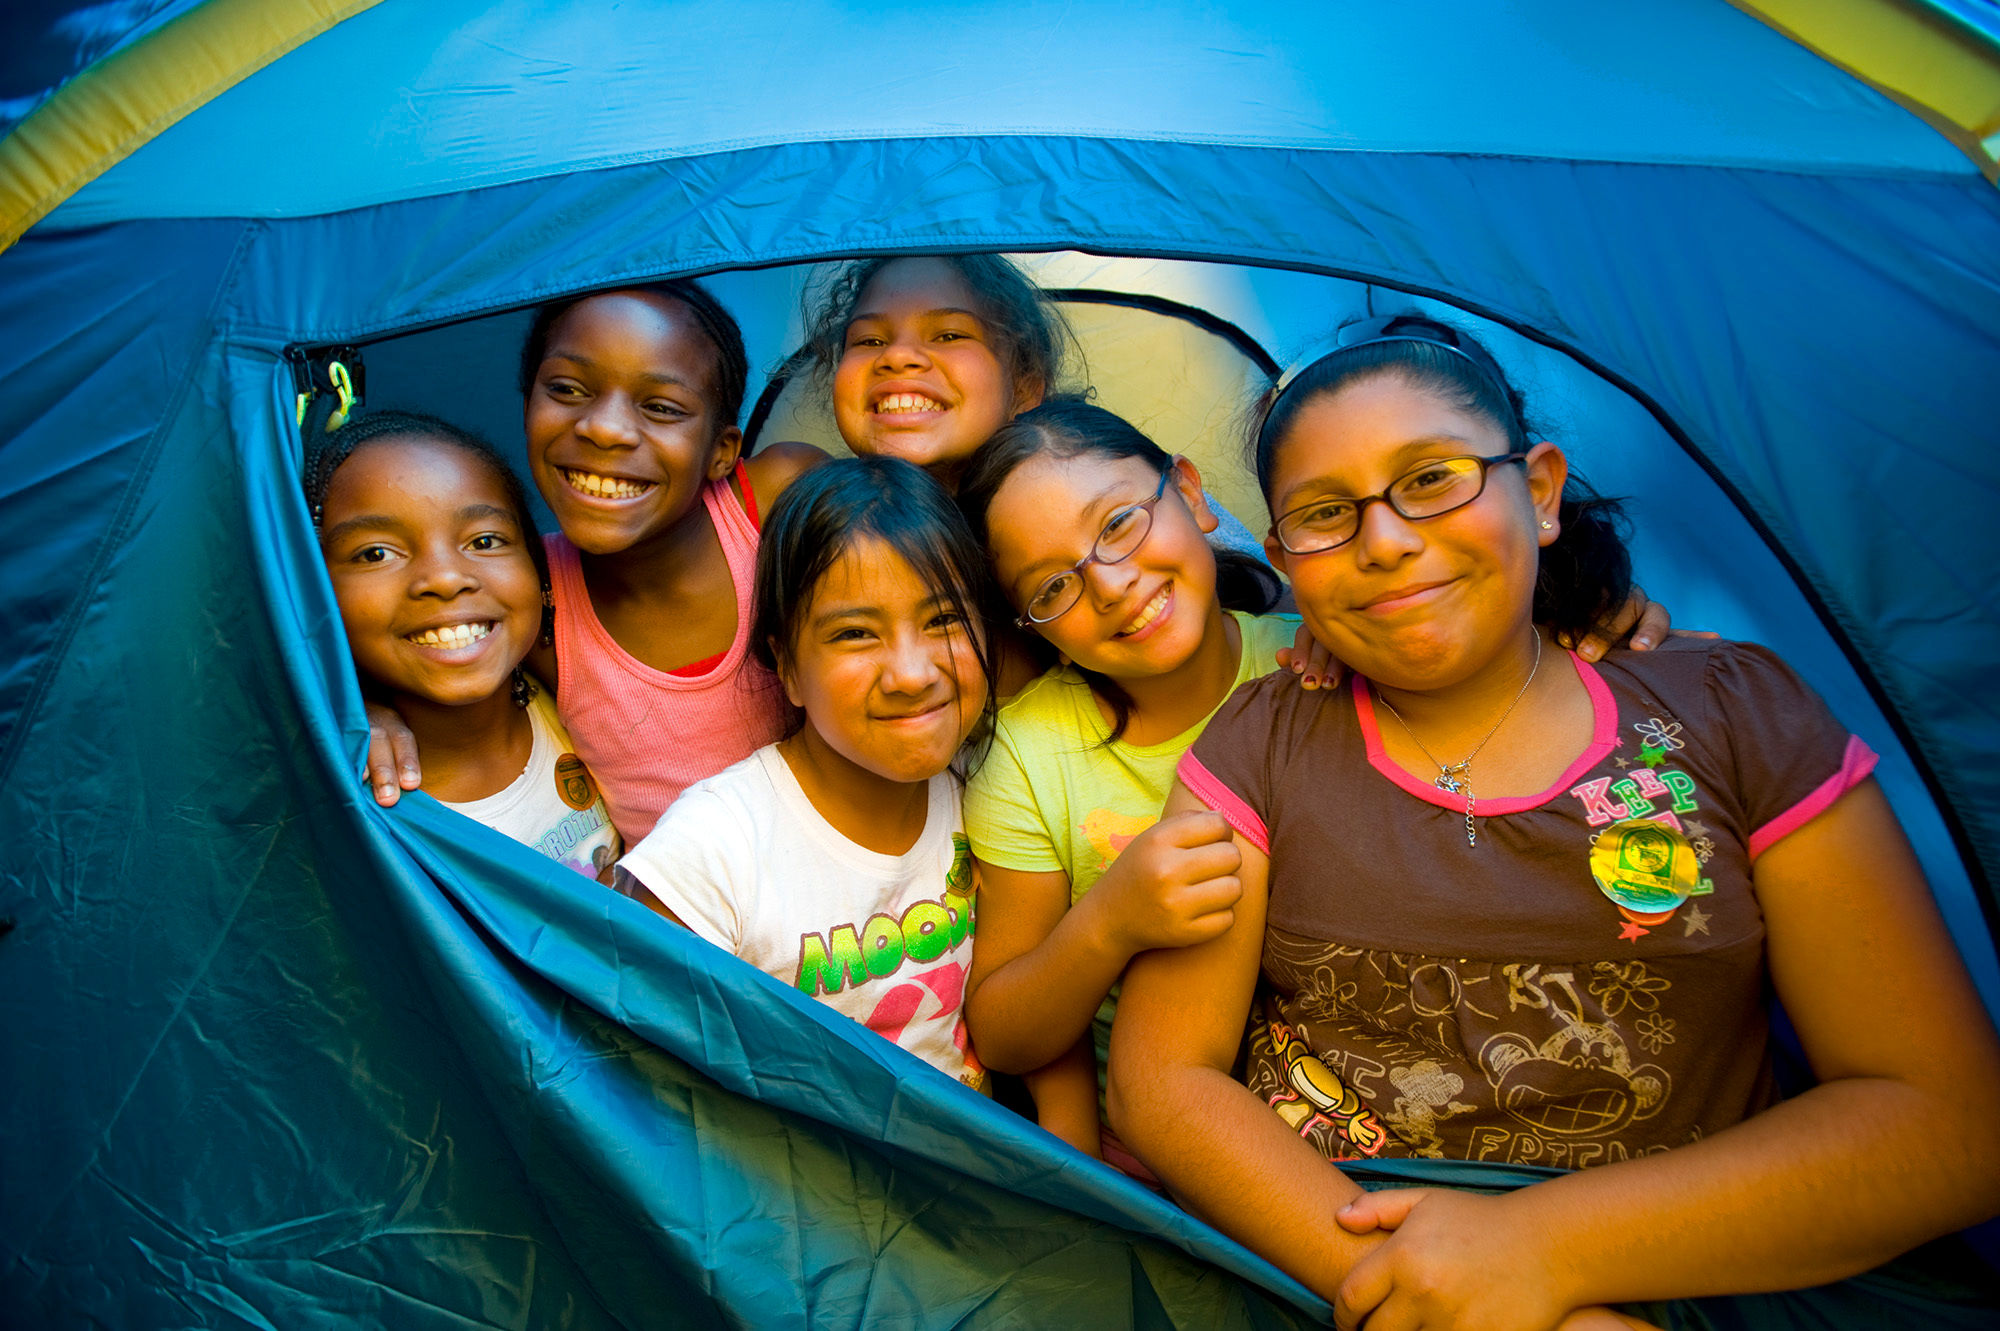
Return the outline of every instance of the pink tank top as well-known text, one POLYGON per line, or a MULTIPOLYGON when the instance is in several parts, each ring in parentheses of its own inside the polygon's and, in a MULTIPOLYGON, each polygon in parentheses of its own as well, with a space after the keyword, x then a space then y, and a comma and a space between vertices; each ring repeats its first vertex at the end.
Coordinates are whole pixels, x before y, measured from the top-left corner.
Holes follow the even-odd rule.
MULTIPOLYGON (((636 844, 689 784, 715 774, 783 735, 789 715, 778 679, 748 657, 757 528, 725 481, 706 484, 702 496, 729 566, 736 597, 737 631, 729 648, 710 670, 690 677, 657 670, 632 657, 612 639, 592 608, 576 548, 558 532, 545 537, 554 600, 558 712, 578 755, 597 778, 614 824, 627 846, 636 844)), ((746 495, 749 483, 739 464, 746 495)))

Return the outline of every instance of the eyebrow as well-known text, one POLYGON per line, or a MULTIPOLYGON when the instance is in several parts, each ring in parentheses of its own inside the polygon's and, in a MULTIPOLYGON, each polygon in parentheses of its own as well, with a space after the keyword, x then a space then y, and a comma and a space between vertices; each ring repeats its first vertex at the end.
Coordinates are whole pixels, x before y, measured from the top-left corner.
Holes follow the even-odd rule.
MULTIPOLYGON (((325 530, 321 538, 323 544, 333 544, 355 533, 368 530, 401 529, 403 525, 401 520, 388 515, 364 514, 343 521, 325 530)), ((500 517, 520 528, 521 524, 519 516, 508 508, 487 504, 473 504, 462 507, 453 515, 456 521, 462 522, 485 517, 500 517)))
MULTIPOLYGON (((842 619, 859 617, 888 618, 888 614, 881 605, 870 602, 856 602, 836 605, 823 612, 813 614, 807 626, 815 629, 842 619)), ((917 604, 918 614, 925 614, 951 604, 951 598, 942 592, 931 594, 917 604)))
MULTIPOLYGON (((1404 442, 1391 456, 1393 474, 1391 483, 1402 476, 1426 451, 1442 446, 1460 450, 1452 456, 1477 456, 1473 441, 1464 437, 1447 433, 1437 433, 1404 442)), ((1289 512, 1301 495, 1332 495, 1343 498, 1352 498, 1349 488, 1335 485, 1330 478, 1322 476, 1301 481, 1278 496, 1280 514, 1289 512)))
MULTIPOLYGON (((1025 565, 1015 576, 1016 581, 1032 577, 1045 571, 1051 572, 1074 566, 1075 560, 1064 561, 1060 556, 1048 556, 1025 565)), ((1115 498, 1115 492, 1123 488, 1124 482, 1114 481, 1089 498, 1078 510, 1080 514, 1089 514, 1115 498)), ((1091 536, 1090 549, 1085 550, 1085 558, 1095 547, 1097 536, 1101 535, 1103 525, 1100 521, 1096 532, 1091 536)), ((1121 508, 1145 501, 1141 499, 1121 501, 1114 503, 1113 508, 1121 508)))
MULTIPOLYGON (((979 321, 983 324, 986 320, 976 311, 960 307, 939 307, 919 312, 917 317, 924 318, 948 315, 963 315, 979 321)), ((871 319, 887 319, 891 317, 888 313, 879 311, 862 311, 854 314, 849 321, 849 326, 871 319)))
MULTIPOLYGON (((561 360, 590 371, 603 372, 604 368, 600 363, 579 353, 553 348, 544 354, 543 361, 561 360)), ((643 382, 681 386, 699 392, 698 386, 686 379, 676 375, 655 371, 643 371, 637 377, 643 382)))

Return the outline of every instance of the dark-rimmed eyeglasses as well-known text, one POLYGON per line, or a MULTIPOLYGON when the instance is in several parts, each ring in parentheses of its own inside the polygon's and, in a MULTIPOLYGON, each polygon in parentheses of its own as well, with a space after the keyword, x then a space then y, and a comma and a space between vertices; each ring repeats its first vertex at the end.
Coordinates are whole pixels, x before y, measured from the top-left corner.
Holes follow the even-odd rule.
POLYGON ((1132 556, 1143 544, 1151 529, 1154 508, 1163 498, 1177 467, 1171 465, 1163 475, 1152 498, 1124 506, 1110 513, 1085 559, 1044 579, 1028 599, 1016 625, 1023 628, 1052 621, 1074 607, 1081 598, 1086 568, 1093 564, 1115 565, 1132 556))
POLYGON ((1318 498, 1280 515, 1273 529, 1279 545, 1290 554, 1302 555, 1329 551, 1351 542, 1358 533, 1366 506, 1382 501, 1404 519, 1414 521, 1437 517, 1470 504, 1483 493, 1488 473, 1494 466, 1527 460, 1526 452, 1512 452, 1492 457, 1464 456, 1426 460, 1400 476, 1381 492, 1357 498, 1330 496, 1318 498))

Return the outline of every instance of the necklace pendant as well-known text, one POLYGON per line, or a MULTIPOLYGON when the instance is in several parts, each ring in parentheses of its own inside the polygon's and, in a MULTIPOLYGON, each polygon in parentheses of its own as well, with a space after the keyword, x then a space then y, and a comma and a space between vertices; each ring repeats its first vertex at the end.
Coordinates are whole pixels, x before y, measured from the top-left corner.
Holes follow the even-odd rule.
POLYGON ((1449 793, 1458 794, 1466 789, 1467 764, 1460 764, 1447 768, 1441 768, 1439 774, 1432 783, 1438 788, 1449 793))

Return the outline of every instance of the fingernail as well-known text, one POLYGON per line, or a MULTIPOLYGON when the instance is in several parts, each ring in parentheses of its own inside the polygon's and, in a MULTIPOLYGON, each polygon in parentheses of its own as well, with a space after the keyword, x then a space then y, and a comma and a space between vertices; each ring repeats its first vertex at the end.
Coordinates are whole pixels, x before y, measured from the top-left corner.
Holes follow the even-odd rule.
POLYGON ((409 766, 405 766, 400 769, 402 779, 413 781, 418 778, 418 771, 415 767, 409 766))
POLYGON ((1650 635, 1643 634, 1634 636, 1633 641, 1634 647, 1640 649, 1651 649, 1655 644, 1655 639, 1650 635))
POLYGON ((1307 675, 1304 680, 1303 686, 1307 689, 1317 689, 1320 683, 1320 677, 1316 675, 1307 675))
POLYGON ((389 804, 395 794, 395 786, 390 783, 384 783, 377 786, 376 795, 378 802, 385 805, 389 804))
POLYGON ((1304 674, 1304 667, 1302 663, 1293 663, 1290 668, 1294 674, 1304 674))

